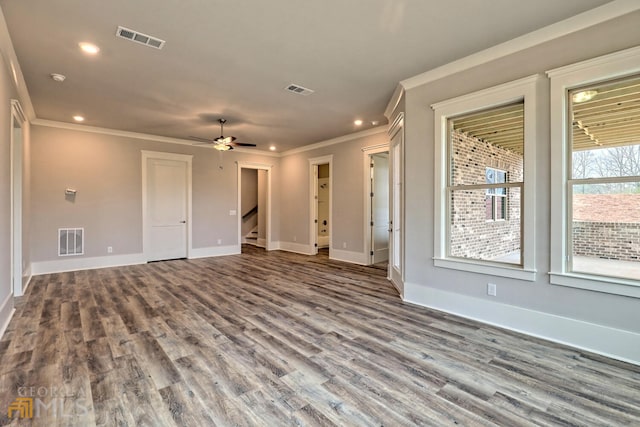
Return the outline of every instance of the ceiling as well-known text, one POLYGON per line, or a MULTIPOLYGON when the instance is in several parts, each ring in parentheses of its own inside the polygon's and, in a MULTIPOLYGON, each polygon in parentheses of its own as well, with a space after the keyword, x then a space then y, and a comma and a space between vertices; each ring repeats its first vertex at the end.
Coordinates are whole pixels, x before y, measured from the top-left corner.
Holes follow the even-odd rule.
POLYGON ((216 138, 219 134, 218 118, 226 117, 225 134, 237 136, 239 142, 252 142, 264 151, 274 144, 279 152, 362 130, 387 123, 383 113, 399 81, 609 2, 605 0, 447 0, 365 0, 302 2, 298 0, 249 0, 224 2, 211 0, 64 0, 0 0, 0 4, 38 119, 73 123, 72 115, 83 115, 85 125, 185 139, 191 136, 216 138), (167 41, 161 51, 115 37, 118 25, 167 41), (95 57, 86 56, 78 48, 78 42, 94 42, 101 50, 95 57), (315 91, 304 97, 284 90, 292 82, 315 91), (62 73, 67 79, 60 84, 51 79, 50 73, 62 73), (356 127, 353 120, 362 118, 364 125, 356 127))

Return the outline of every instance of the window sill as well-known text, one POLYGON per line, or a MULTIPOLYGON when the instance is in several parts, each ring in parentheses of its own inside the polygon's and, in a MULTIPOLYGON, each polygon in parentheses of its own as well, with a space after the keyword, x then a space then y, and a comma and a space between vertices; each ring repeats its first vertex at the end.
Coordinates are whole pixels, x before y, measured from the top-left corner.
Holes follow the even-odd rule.
POLYGON ((470 272, 490 275, 511 278, 528 281, 535 281, 536 273, 536 269, 526 269, 517 265, 512 266, 497 263, 491 264, 484 262, 464 259, 440 258, 433 258, 435 267, 439 267, 470 272))
POLYGON ((612 294, 640 298, 640 282, 626 279, 591 275, 574 273, 565 273, 549 272, 551 284, 607 293, 612 294))

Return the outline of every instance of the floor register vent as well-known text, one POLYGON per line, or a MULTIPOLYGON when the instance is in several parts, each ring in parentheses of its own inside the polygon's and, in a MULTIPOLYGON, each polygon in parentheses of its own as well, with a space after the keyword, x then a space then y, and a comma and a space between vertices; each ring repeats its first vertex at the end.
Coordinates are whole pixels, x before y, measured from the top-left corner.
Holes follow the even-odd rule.
POLYGON ((83 255, 84 251, 84 228, 60 228, 58 231, 58 247, 59 249, 58 256, 83 255))

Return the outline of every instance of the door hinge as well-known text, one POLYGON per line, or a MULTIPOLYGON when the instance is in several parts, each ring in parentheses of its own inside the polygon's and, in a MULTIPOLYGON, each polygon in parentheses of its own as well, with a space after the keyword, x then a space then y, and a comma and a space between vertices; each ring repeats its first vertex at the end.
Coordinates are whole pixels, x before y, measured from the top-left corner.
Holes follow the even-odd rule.
POLYGON ((370 255, 373 256, 374 255, 374 251, 370 251, 370 255))
POLYGON ((370 223, 370 226, 374 226, 374 222, 372 220, 370 223))
POLYGON ((318 245, 317 242, 316 244, 315 242, 314 247, 316 247, 317 249, 318 245))
POLYGON ((316 218, 314 221, 317 225, 318 221, 316 218))
POLYGON ((374 198, 372 197, 374 197, 374 193, 372 192, 370 193, 370 197, 374 198))

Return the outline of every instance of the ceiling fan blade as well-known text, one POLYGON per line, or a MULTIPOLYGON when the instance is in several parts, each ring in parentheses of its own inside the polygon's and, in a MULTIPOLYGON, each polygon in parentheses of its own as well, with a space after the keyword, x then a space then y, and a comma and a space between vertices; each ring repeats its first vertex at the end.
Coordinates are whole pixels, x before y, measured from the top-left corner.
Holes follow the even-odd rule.
POLYGON ((228 145, 238 146, 255 147, 256 147, 256 144, 246 143, 237 143, 233 142, 235 143, 231 143, 228 145))

